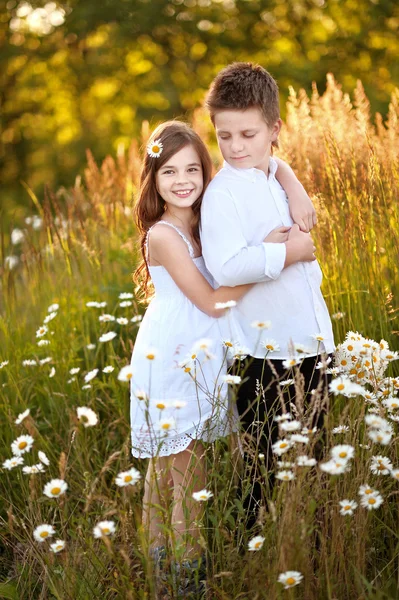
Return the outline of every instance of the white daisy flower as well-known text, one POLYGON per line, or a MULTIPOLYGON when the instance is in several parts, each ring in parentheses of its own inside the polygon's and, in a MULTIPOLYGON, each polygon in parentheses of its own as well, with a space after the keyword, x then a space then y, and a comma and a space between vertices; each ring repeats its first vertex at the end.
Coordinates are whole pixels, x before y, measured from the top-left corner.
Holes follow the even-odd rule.
POLYGON ((23 242, 25 235, 23 231, 21 229, 15 228, 11 233, 11 242, 13 245, 17 245, 23 242))
POLYGON ((8 359, 7 361, 4 361, 0 363, 0 369, 1 369, 8 365, 9 363, 8 359))
POLYGON ((317 433, 318 429, 317 427, 312 427, 314 428, 310 429, 306 427, 305 427, 301 429, 301 434, 305 436, 312 435, 316 433, 317 433))
POLYGON ((220 378, 226 383, 232 385, 237 385, 241 383, 241 378, 242 377, 229 374, 225 375, 224 375, 220 378))
POLYGON ((296 571, 287 571, 283 573, 281 573, 278 577, 278 582, 283 584, 285 589, 287 589, 293 587, 297 585, 302 581, 303 577, 303 576, 300 572, 296 571))
POLYGON ((110 331, 101 335, 98 341, 101 342, 107 342, 113 340, 117 335, 117 333, 115 332, 110 331))
POLYGON ((395 468, 397 469, 392 469, 390 472, 391 476, 395 479, 399 481, 399 468, 395 468))
POLYGON ((320 469, 325 472, 331 475, 336 475, 344 473, 350 470, 350 463, 347 461, 340 461, 331 459, 333 460, 328 461, 325 463, 319 464, 320 469))
POLYGON ((114 367, 110 365, 109 365, 105 367, 104 366, 103 371, 105 373, 110 373, 114 371, 114 367))
POLYGON ((382 360, 384 360, 390 362, 391 362, 398 359, 399 357, 399 353, 395 351, 396 352, 388 350, 390 349, 385 349, 383 350, 382 350, 380 355, 382 360))
POLYGON ((273 339, 269 338, 261 342, 261 346, 266 350, 269 352, 275 352, 280 350, 280 347, 278 343, 273 339))
POLYGON ((285 421, 292 419, 292 417, 291 413, 284 413, 280 415, 276 415, 274 418, 274 421, 278 422, 285 421))
POLYGON ((46 324, 52 320, 56 317, 58 313, 56 312, 50 312, 44 319, 44 324, 46 324))
POLYGON ((153 407, 158 409, 160 410, 164 410, 170 406, 171 405, 167 402, 163 400, 154 400, 152 403, 153 407))
POLYGON ((3 462, 2 466, 4 469, 11 470, 16 467, 23 464, 24 463, 24 459, 20 456, 14 456, 13 458, 7 459, 3 462))
POLYGON ((335 320, 340 320, 344 318, 345 317, 345 313, 340 311, 339 312, 333 313, 331 316, 332 319, 335 320))
POLYGON ((52 498, 57 498, 66 492, 68 485, 64 480, 60 479, 53 479, 44 486, 43 492, 47 497, 52 498))
POLYGON ((383 429, 390 429, 390 425, 388 421, 382 417, 376 414, 370 413, 370 410, 369 413, 365 415, 364 419, 367 426, 372 428, 385 430, 383 429))
POLYGON ((193 499, 199 502, 203 502, 209 500, 213 495, 213 493, 205 489, 202 490, 197 492, 193 492, 192 495, 193 499))
POLYGON ((283 422, 280 426, 283 431, 288 432, 296 431, 301 428, 301 423, 297 420, 290 420, 292 421, 287 421, 283 422))
POLYGON ((43 451, 39 451, 38 453, 38 457, 39 459, 44 465, 49 466, 50 464, 50 462, 47 456, 43 451))
POLYGON ((145 353, 145 358, 151 361, 156 359, 156 358, 158 354, 157 350, 153 348, 148 348, 146 352, 145 353))
POLYGON ((142 315, 137 315, 133 317, 132 316, 131 322, 136 323, 142 321, 142 315))
POLYGON ((321 342, 325 341, 326 338, 320 333, 315 334, 311 335, 311 338, 316 341, 321 342))
POLYGON ((47 310, 48 313, 52 313, 59 310, 59 304, 57 303, 53 303, 55 304, 50 305, 47 310))
POLYGON ((279 472, 275 475, 276 479, 278 479, 284 481, 290 481, 296 478, 293 472, 288 470, 284 470, 279 472))
POLYGON ((317 370, 324 369, 332 362, 332 360, 331 356, 329 356, 318 362, 316 366, 316 368, 317 370))
POLYGON ((291 378, 292 379, 289 379, 283 380, 279 382, 279 386, 282 387, 293 385, 295 382, 295 380, 291 378))
POLYGON ((45 346, 50 345, 50 341, 46 339, 42 339, 37 342, 37 344, 40 348, 41 347, 45 346))
POLYGON ((76 368, 71 368, 69 371, 69 372, 71 375, 75 375, 75 374, 79 373, 80 369, 80 367, 74 367, 76 368))
POLYGON ((94 426, 98 423, 98 417, 96 413, 91 409, 87 407, 78 407, 77 410, 77 415, 78 419, 85 427, 89 427, 94 426))
POLYGON ((37 366, 38 363, 37 362, 35 359, 26 359, 22 361, 22 365, 25 366, 37 366))
POLYGON ((130 322, 129 321, 128 319, 124 317, 119 317, 121 318, 117 318, 116 321, 119 325, 126 325, 130 322))
POLYGON ((36 331, 36 337, 41 337, 47 334, 48 330, 47 326, 43 325, 36 331))
POLYGON ((383 498, 381 494, 377 493, 376 494, 370 495, 362 495, 360 501, 361 505, 369 510, 377 509, 383 502, 383 498))
POLYGON ((138 400, 143 401, 147 401, 148 399, 146 392, 143 390, 136 390, 135 389, 134 394, 138 400))
POLYGON ((358 494, 361 496, 367 495, 366 496, 378 494, 379 493, 378 491, 367 484, 364 484, 359 487, 359 488, 358 494))
POLYGON ((258 535, 251 539, 248 543, 248 550, 251 551, 256 551, 260 550, 263 546, 264 545, 265 537, 258 535))
POLYGON ((92 343, 88 344, 87 343, 86 347, 88 350, 92 350, 96 348, 96 345, 92 343))
POLYGON ((30 451, 33 445, 34 441, 33 437, 29 435, 22 435, 12 442, 11 447, 13 455, 18 456, 22 455, 22 454, 30 451))
POLYGON ((342 444, 343 445, 338 445, 331 448, 331 455, 334 460, 348 460, 354 457, 354 447, 350 445, 346 445, 342 444))
POLYGON ((308 354, 310 353, 310 349, 301 343, 294 343, 294 350, 299 354, 308 354))
POLYGON ((133 467, 128 470, 129 471, 121 472, 116 476, 115 482, 119 487, 131 486, 135 485, 141 478, 141 475, 139 471, 133 467))
POLYGON ((51 537, 55 534, 55 530, 53 526, 48 524, 43 524, 37 527, 36 527, 33 533, 35 540, 41 543, 45 541, 47 538, 51 537))
POLYGON ((103 536, 109 536, 115 533, 116 529, 115 521, 111 521, 107 520, 106 521, 102 521, 100 522, 94 527, 93 532, 95 538, 100 538, 103 536))
POLYGON ((121 369, 118 374, 118 380, 126 382, 129 382, 133 376, 133 370, 131 365, 127 365, 121 369))
POLYGON ((134 297, 133 293, 132 293, 123 292, 119 294, 119 299, 124 300, 132 299, 134 297))
POLYGON ((341 376, 333 380, 329 385, 329 391, 336 395, 340 394, 346 396, 354 394, 362 395, 365 391, 363 387, 356 383, 352 382, 349 378, 341 376))
POLYGON ((340 514, 344 516, 347 515, 352 516, 354 512, 358 505, 355 501, 346 499, 339 502, 340 506, 341 506, 340 510, 340 514))
POLYGON ((392 470, 393 466, 389 458, 379 455, 375 455, 377 456, 372 456, 370 468, 371 472, 375 474, 382 475, 389 475, 391 470, 392 470))
MULTIPOLYGON (((295 463, 290 461, 277 461, 276 464, 277 468, 282 470, 287 469, 292 469, 295 465, 295 463)), ((259 459, 264 460, 264 454, 262 453, 261 452, 258 456, 259 459)))
POLYGON ((290 369, 300 364, 301 360, 297 358, 292 358, 294 359, 288 359, 283 361, 283 367, 286 369, 290 369))
POLYGON ((83 385, 81 389, 84 390, 91 389, 92 387, 92 385, 90 384, 85 384, 87 385, 83 385))
POLYGON ((207 353, 211 348, 213 343, 212 339, 207 338, 203 338, 199 340, 193 345, 190 355, 191 354, 197 354, 201 351, 207 353))
POLYGON ((302 443, 306 444, 309 443, 309 438, 306 436, 302 434, 292 434, 290 437, 290 441, 293 443, 302 443))
POLYGON ((171 406, 176 409, 180 409, 185 407, 187 406, 187 402, 183 400, 177 399, 173 401, 172 400, 171 406))
POLYGON ((172 430, 176 430, 176 422, 174 418, 161 418, 156 425, 156 428, 160 431, 164 433, 168 433, 172 430))
POLYGON ((25 412, 20 413, 14 423, 18 425, 21 424, 24 419, 30 414, 30 410, 29 408, 24 411, 25 412))
POLYGON ((215 303, 215 309, 219 310, 231 308, 236 306, 236 301, 232 300, 225 302, 219 302, 215 303))
POLYGON ((15 255, 10 255, 5 257, 4 262, 5 266, 10 270, 14 269, 18 264, 19 262, 19 257, 15 255))
POLYGON ((53 378, 56 372, 56 371, 55 367, 52 367, 49 373, 49 378, 53 378))
POLYGON ((65 541, 59 539, 54 542, 55 543, 50 544, 50 549, 53 553, 57 553, 63 550, 64 549, 66 544, 65 541))
POLYGON ((349 432, 350 429, 349 426, 345 425, 341 425, 334 428, 333 428, 332 432, 333 434, 337 434, 349 432))
POLYGON ((114 315, 108 314, 103 314, 99 316, 99 321, 102 322, 112 322, 116 320, 116 318, 114 315))
POLYGON ((266 320, 264 321, 260 320, 256 320, 251 323, 251 327, 256 329, 263 330, 268 329, 270 328, 272 324, 271 321, 266 320))
POLYGON ((22 469, 23 473, 26 474, 36 474, 40 472, 44 472, 45 470, 42 464, 40 463, 35 464, 37 465, 28 466, 24 466, 22 469))
POLYGON ((147 154, 152 158, 158 158, 161 154, 163 150, 163 145, 160 138, 159 139, 151 141, 147 144, 147 154))
POLYGON ((42 365, 50 363, 52 361, 52 357, 46 357, 44 358, 39 361, 40 363, 40 365, 42 365))
POLYGON ((382 402, 382 404, 386 407, 388 411, 391 411, 399 409, 399 398, 394 396, 389 396, 391 397, 385 398, 382 402))
POLYGON ((317 463, 316 459, 309 457, 306 455, 301 455, 297 457, 296 464, 299 466, 309 466, 307 467, 315 466, 317 463))
POLYGON ((385 430, 376 429, 372 429, 367 432, 367 434, 369 438, 372 442, 381 444, 382 445, 388 445, 392 438, 392 432, 385 430))
POLYGON ((130 300, 126 300, 121 302, 120 302, 119 306, 123 308, 126 307, 128 307, 132 306, 132 302, 130 300))
POLYGON ((291 440, 285 439, 279 439, 274 445, 273 443, 272 449, 275 454, 279 456, 280 456, 286 452, 292 447, 292 443, 291 440))
POLYGON ((87 383, 94 379, 97 375, 99 371, 98 367, 87 373, 84 378, 85 382, 87 383))

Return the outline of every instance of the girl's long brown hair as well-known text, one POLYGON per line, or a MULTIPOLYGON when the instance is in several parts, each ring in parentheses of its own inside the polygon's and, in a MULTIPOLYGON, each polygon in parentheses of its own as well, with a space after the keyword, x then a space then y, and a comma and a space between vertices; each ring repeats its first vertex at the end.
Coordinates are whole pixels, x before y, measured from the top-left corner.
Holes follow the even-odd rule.
POLYGON ((162 152, 159 157, 152 157, 146 152, 144 157, 140 180, 140 189, 134 212, 136 224, 140 235, 139 243, 142 259, 133 276, 134 282, 141 288, 144 298, 148 298, 150 277, 147 260, 145 245, 147 233, 151 226, 161 219, 165 208, 165 202, 160 195, 156 187, 156 173, 169 159, 186 146, 191 145, 197 152, 202 166, 203 178, 203 191, 197 200, 192 204, 193 218, 191 232, 194 240, 200 245, 200 210, 204 191, 212 178, 212 162, 207 148, 197 133, 188 124, 178 121, 168 121, 158 126, 151 135, 150 142, 160 140, 163 146, 162 152))

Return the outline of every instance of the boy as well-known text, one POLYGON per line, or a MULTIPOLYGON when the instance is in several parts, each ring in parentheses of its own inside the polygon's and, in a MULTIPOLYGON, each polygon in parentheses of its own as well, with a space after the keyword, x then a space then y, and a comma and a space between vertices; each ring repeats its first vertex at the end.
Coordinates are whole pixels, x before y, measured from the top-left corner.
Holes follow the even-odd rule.
MULTIPOLYGON (((326 305, 320 291, 321 271, 315 259, 313 243, 309 235, 293 224, 285 192, 276 179, 277 162, 271 157, 272 145, 276 146, 281 125, 277 84, 266 70, 250 63, 233 63, 219 73, 211 85, 205 102, 216 131, 219 146, 225 162, 205 192, 201 210, 201 238, 203 255, 208 269, 219 285, 232 286, 247 283, 257 283, 233 310, 233 315, 244 334, 239 344, 251 350, 245 364, 245 378, 238 391, 237 406, 244 432, 248 433, 252 444, 256 444, 255 454, 264 453, 267 471, 272 469, 271 445, 278 438, 273 416, 281 411, 279 380, 294 376, 285 361, 298 358, 298 350, 306 353, 298 368, 303 376, 305 393, 314 390, 322 377, 319 388, 323 392, 327 383, 325 372, 315 369, 321 353, 332 353, 334 345, 331 323, 326 305), (283 226, 291 228, 287 240, 280 243, 264 243, 264 239, 272 230, 283 226), (271 341, 266 338, 269 320, 271 341), (259 381, 263 388, 260 398, 259 381)), ((254 456, 247 452, 244 457, 244 463, 253 483, 252 495, 246 499, 250 525, 255 522, 257 508, 262 497, 262 486, 257 479, 254 456)), ((291 212, 305 231, 311 229, 314 222, 313 215, 306 209, 304 222, 299 219, 304 214, 291 212)), ((292 177, 284 185, 286 192, 292 177)))

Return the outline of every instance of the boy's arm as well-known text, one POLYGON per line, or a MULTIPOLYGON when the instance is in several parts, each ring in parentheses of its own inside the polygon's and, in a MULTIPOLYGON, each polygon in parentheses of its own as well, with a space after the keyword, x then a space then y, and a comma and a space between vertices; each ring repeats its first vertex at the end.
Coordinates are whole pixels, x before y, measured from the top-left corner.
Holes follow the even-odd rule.
POLYGON ((298 224, 302 231, 309 232, 317 222, 316 212, 310 199, 304 188, 289 165, 280 159, 273 157, 278 166, 276 173, 276 178, 284 189, 288 197, 290 212, 294 223, 298 224))
POLYGON ((255 246, 248 246, 242 232, 240 220, 233 200, 227 192, 216 190, 206 190, 203 200, 201 211, 201 234, 202 252, 208 269, 219 285, 232 287, 243 284, 260 282, 277 279, 284 267, 286 259, 286 244, 268 243, 261 243, 255 246))

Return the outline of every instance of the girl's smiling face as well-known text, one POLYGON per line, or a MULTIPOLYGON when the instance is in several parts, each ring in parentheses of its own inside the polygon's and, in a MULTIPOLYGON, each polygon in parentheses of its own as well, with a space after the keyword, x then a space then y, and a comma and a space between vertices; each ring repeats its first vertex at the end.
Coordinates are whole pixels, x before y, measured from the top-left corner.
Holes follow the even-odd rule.
POLYGON ((160 195, 166 203, 168 208, 174 207, 179 208, 184 208, 191 207, 201 194, 203 190, 203 175, 200 157, 192 145, 187 145, 171 157, 156 173, 156 186, 160 195))

